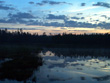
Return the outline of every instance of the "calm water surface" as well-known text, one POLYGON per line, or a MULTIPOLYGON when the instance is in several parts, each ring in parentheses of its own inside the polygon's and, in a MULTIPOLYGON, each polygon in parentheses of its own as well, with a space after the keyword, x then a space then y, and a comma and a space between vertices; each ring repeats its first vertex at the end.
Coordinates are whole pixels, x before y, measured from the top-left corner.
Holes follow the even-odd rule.
POLYGON ((30 83, 34 82, 35 83, 110 83, 110 59, 106 57, 93 57, 89 56, 85 57, 83 56, 71 57, 61 55, 59 56, 51 51, 44 51, 46 52, 42 52, 38 55, 42 56, 44 62, 42 66, 37 70, 36 70, 33 72, 33 76, 31 77, 26 81, 21 81, 21 82, 14 80, 9 80, 7 79, 0 81, 0 83, 30 83))

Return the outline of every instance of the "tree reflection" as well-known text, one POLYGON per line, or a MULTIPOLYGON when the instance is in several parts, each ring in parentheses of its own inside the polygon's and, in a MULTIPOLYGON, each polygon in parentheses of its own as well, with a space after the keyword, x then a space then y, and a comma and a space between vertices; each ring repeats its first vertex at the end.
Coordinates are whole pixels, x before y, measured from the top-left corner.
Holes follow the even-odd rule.
POLYGON ((93 79, 96 79, 98 81, 105 81, 110 79, 110 75, 105 75, 107 76, 97 77, 93 77, 93 79))
POLYGON ((30 50, 27 48, 23 49, 25 48, 20 48, 21 50, 20 52, 20 49, 18 53, 18 47, 17 50, 16 50, 12 53, 8 55, 14 55, 9 58, 12 58, 12 60, 7 61, 3 63, 1 63, 0 72, 0 80, 7 79, 21 81, 25 81, 30 77, 33 75, 33 71, 37 69, 38 69, 38 67, 42 65, 43 61, 42 63, 42 58, 39 56, 38 55, 39 50, 37 48, 37 52, 36 50, 34 51, 32 49, 30 50), (33 53, 31 52, 33 51, 33 53))
POLYGON ((70 58, 75 57, 80 57, 84 58, 89 57, 93 58, 96 57, 94 58, 101 57, 105 57, 110 58, 109 53, 110 55, 110 50, 108 49, 103 49, 105 48, 101 49, 87 48, 48 48, 43 51, 46 52, 46 50, 49 50, 57 56, 61 57, 59 56, 68 57, 72 57, 70 58))

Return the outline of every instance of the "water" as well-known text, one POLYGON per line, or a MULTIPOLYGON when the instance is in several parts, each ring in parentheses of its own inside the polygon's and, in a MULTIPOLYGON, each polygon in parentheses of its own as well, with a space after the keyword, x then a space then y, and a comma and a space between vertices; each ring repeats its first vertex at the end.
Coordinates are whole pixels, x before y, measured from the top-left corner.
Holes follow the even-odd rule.
POLYGON ((68 51, 62 51, 62 52, 59 50, 55 52, 55 48, 53 53, 52 49, 50 50, 46 50, 40 53, 39 55, 43 58, 43 62, 44 62, 42 66, 40 66, 38 70, 33 71, 33 75, 28 79, 26 81, 22 81, 10 80, 7 79, 0 81, 0 83, 33 83, 31 82, 40 83, 110 83, 110 59, 107 57, 94 57, 89 55, 85 57, 78 54, 75 54, 78 56, 71 56, 71 57, 68 55, 73 55, 69 53, 66 52, 68 51), (65 55, 63 55, 64 53, 65 55), (66 54, 67 56, 65 56, 66 54))
POLYGON ((103 83, 110 83, 110 59, 101 57, 95 58, 91 58, 90 56, 85 58, 86 57, 64 57, 63 55, 59 57, 60 56, 55 56, 55 54, 50 51, 48 51, 44 54, 46 55, 41 54, 44 60, 44 64, 41 68, 40 66, 40 70, 35 73, 37 75, 38 83, 74 83, 72 82, 77 83, 100 83, 98 82, 103 83))

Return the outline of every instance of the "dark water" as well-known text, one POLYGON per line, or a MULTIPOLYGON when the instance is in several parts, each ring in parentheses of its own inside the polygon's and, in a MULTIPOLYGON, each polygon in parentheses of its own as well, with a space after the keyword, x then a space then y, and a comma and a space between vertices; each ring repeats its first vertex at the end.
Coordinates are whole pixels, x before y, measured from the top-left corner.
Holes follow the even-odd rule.
MULTIPOLYGON (((105 56, 97 56, 99 57, 91 56, 89 55, 85 57, 78 54, 75 54, 78 56, 70 56, 72 57, 68 56, 73 54, 70 54, 70 50, 67 54, 67 51, 63 50, 61 52, 58 48, 56 52, 55 49, 50 49, 52 50, 45 50, 38 55, 42 56, 44 62, 42 66, 39 67, 39 69, 34 71, 32 76, 28 79, 25 81, 7 80, 9 79, 1 80, 0 83, 33 83, 31 82, 38 83, 110 83, 110 59, 107 57, 105 57, 107 53, 104 50, 103 55, 105 54, 105 56), (60 53, 55 53, 58 52, 60 53)), ((100 52, 96 53, 96 54, 100 53, 100 52)), ((85 54, 87 54, 86 52, 85 54)), ((102 50, 101 52, 102 53, 102 50)))

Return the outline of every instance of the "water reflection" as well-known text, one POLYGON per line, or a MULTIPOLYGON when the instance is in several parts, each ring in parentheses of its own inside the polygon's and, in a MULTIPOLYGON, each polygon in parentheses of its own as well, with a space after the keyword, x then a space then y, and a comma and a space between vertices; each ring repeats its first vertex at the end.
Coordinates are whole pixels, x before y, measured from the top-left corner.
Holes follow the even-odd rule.
MULTIPOLYGON (((78 48, 76 51, 76 52, 72 49, 59 49, 53 48, 55 49, 45 49, 39 54, 42 58, 43 62, 43 65, 39 67, 39 70, 34 70, 36 69, 30 66, 27 70, 27 68, 23 68, 24 71, 18 70, 16 68, 12 68, 16 70, 16 73, 13 74, 15 74, 17 73, 21 75, 25 78, 20 78, 20 76, 18 75, 17 74, 18 78, 15 79, 18 80, 24 80, 24 79, 26 80, 21 82, 28 83, 26 82, 43 83, 77 83, 99 83, 100 80, 100 83, 109 83, 110 81, 110 64, 109 51, 105 50, 104 49, 101 53, 102 49, 98 50, 96 50, 96 55, 93 49, 92 51, 84 50, 82 48, 81 53, 78 48), (28 77, 29 76, 27 75, 31 76, 32 77, 28 77), (86 52, 85 53, 85 54, 82 53, 86 52), (28 76, 26 77, 24 76, 28 76), (31 82, 30 80, 31 78, 31 82), (91 53, 93 54, 90 54, 91 53), (105 55, 106 54, 108 55, 105 55)), ((11 82, 8 80, 9 81, 4 80, 6 81, 0 81, 0 83, 4 82, 14 83, 20 83, 17 81, 11 81, 11 82)), ((12 74, 13 70, 9 69, 12 71, 11 74, 9 70, 9 72, 2 75, 3 77, 5 74, 10 75, 12 74)), ((33 64, 36 63, 35 61, 33 64)), ((11 61, 10 63, 12 63, 11 61)), ((12 77, 11 78, 12 80, 12 77)))
POLYGON ((98 81, 103 81, 110 80, 110 75, 105 75, 107 76, 97 77, 93 77, 93 79, 96 79, 98 81))
MULTIPOLYGON (((2 83, 8 83, 6 82, 10 83, 14 82, 15 83, 22 82, 26 83, 27 80, 30 80, 29 78, 33 75, 33 73, 38 67, 42 65, 42 58, 37 56, 33 56, 31 55, 29 56, 16 58, 16 59, 7 60, 6 62, 6 59, 3 63, 3 61, 1 62, 0 73, 0 80, 3 80, 1 81, 0 82, 0 83, 4 82, 2 83), (14 81, 11 81, 12 80, 14 81)), ((31 81, 36 82, 36 80, 34 76, 33 78, 31 78, 31 81)))
MULTIPOLYGON (((42 67, 40 67, 40 72, 36 71, 36 76, 37 74, 39 81, 38 79, 38 83, 68 83, 84 83, 82 82, 86 83, 90 82, 92 83, 96 82, 94 83, 99 83, 98 81, 100 81, 100 83, 108 83, 110 82, 110 60, 108 56, 103 56, 97 55, 99 56, 93 56, 89 55, 85 57, 86 56, 77 56, 80 54, 75 54, 75 57, 73 54, 69 54, 72 56, 68 56, 70 51, 67 54, 67 51, 63 50, 59 51, 61 50, 57 49, 59 50, 49 49, 49 51, 44 50, 40 55, 43 57, 44 63, 42 67)), ((104 55, 103 53, 102 55, 104 55)))
POLYGON ((73 57, 74 56, 74 57, 82 57, 82 58, 88 57, 89 58, 90 55, 91 57, 99 57, 102 56, 102 57, 105 57, 105 56, 107 57, 110 58, 110 49, 104 49, 104 48, 100 48, 100 49, 99 48, 49 48, 47 49, 46 47, 43 51, 43 53, 46 53, 48 50, 51 51, 52 53, 48 53, 48 55, 50 55, 53 56, 54 54, 55 56, 57 55, 58 56, 60 57, 60 56, 64 56, 65 57, 65 56, 73 57), (52 54, 52 53, 54 53, 52 54))

